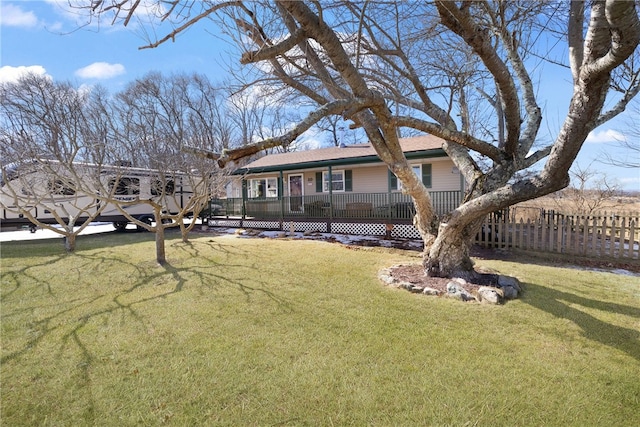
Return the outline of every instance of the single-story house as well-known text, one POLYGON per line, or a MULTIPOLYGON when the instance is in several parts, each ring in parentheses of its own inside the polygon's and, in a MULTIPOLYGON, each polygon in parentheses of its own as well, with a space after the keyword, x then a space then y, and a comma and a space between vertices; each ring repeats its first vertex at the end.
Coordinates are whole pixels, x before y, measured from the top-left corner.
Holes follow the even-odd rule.
MULTIPOLYGON (((383 219, 409 223, 413 215, 413 205, 409 196, 402 193, 401 183, 377 156, 371 144, 356 144, 310 150, 267 155, 235 171, 232 180, 227 186, 226 215, 240 215, 253 218, 307 219, 311 218, 332 220, 337 219, 379 220, 383 219)), ((443 213, 457 207, 462 199, 465 185, 463 178, 442 148, 443 140, 430 134, 401 139, 400 143, 407 159, 430 192, 436 210, 443 213)))

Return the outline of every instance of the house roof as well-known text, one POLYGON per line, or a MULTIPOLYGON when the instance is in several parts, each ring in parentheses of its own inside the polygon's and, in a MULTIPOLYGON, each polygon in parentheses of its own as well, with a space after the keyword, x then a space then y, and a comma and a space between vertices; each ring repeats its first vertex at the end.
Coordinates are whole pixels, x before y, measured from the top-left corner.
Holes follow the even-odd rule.
MULTIPOLYGON (((234 174, 269 172, 284 170, 305 169, 339 165, 372 163, 380 161, 372 145, 368 143, 310 150, 267 155, 237 170, 234 174)), ((403 151, 408 159, 447 156, 442 148, 443 140, 431 134, 407 138, 401 138, 399 141, 403 151)))

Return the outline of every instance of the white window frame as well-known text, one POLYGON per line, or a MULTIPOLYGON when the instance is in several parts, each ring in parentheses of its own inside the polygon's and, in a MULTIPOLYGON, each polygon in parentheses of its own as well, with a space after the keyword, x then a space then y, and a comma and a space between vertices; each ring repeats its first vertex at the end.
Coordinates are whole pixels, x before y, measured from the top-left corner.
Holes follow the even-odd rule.
MULTIPOLYGON (((346 185, 345 170, 332 170, 332 176, 341 175, 341 179, 337 180, 333 179, 332 180, 333 187, 332 192, 345 192, 346 185), (342 183, 342 189, 336 189, 334 185, 342 183)), ((329 192, 329 171, 322 171, 322 190, 324 194, 329 192)))
POLYGON ((278 179, 274 177, 272 178, 257 178, 249 179, 248 192, 248 199, 267 198, 278 198, 278 179), (265 194, 261 196, 258 193, 261 182, 265 190, 265 194))

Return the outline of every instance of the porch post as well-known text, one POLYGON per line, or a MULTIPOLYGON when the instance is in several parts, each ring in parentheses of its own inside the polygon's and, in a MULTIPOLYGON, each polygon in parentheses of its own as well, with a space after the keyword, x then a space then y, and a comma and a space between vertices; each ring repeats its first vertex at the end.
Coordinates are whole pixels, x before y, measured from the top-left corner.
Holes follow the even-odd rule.
POLYGON ((285 208, 285 201, 283 191, 284 193, 284 183, 283 170, 279 170, 279 178, 277 186, 278 196, 280 200, 280 230, 284 229, 283 228, 283 224, 285 208))
POLYGON ((245 178, 242 178, 241 185, 242 189, 241 194, 242 192, 242 198, 241 219, 241 225, 240 225, 242 228, 242 223, 246 218, 246 204, 248 196, 247 186, 247 182, 245 178))
POLYGON ((328 173, 329 177, 328 181, 329 189, 329 215, 328 232, 331 233, 332 231, 331 229, 333 220, 334 208, 333 200, 332 181, 332 167, 330 164, 328 167, 328 173))
POLYGON ((330 164, 328 168, 329 178, 329 216, 327 219, 327 233, 331 233, 332 232, 331 228, 333 224, 333 181, 331 165, 330 164))
POLYGON ((387 207, 388 205, 387 213, 387 217, 390 221, 392 218, 392 192, 391 179, 392 181, 391 174, 392 174, 391 170, 388 170, 388 195, 387 193, 388 200, 387 207))

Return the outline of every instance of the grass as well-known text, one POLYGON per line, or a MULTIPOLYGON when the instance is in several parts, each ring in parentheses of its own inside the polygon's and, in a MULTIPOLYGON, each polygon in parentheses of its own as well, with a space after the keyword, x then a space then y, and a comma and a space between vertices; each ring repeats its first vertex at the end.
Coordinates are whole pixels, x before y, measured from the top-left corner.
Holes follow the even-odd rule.
POLYGON ((640 278, 504 261, 480 261, 483 265, 520 278, 527 288, 522 298, 502 306, 471 305, 446 299, 424 297, 384 287, 375 276, 380 268, 401 262, 419 262, 415 253, 381 249, 353 249, 324 242, 201 236, 186 244, 174 239, 167 242, 168 267, 155 266, 152 235, 134 233, 80 237, 77 254, 63 255, 59 242, 39 241, 2 244, 2 313, 1 420, 6 426, 157 425, 288 425, 295 426, 342 425, 408 426, 421 425, 596 425, 639 426, 640 420, 640 278))

